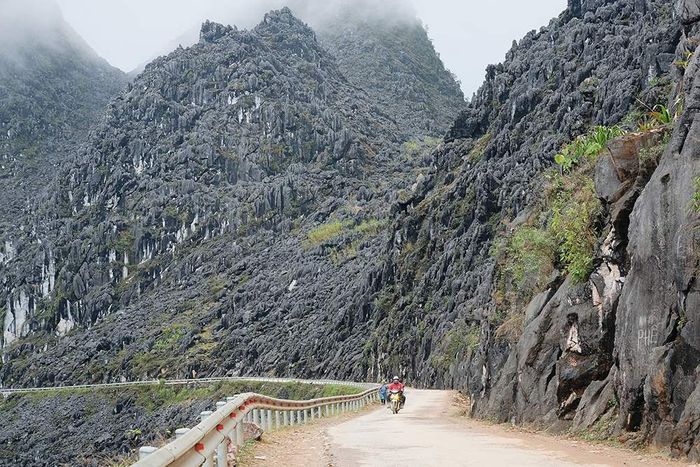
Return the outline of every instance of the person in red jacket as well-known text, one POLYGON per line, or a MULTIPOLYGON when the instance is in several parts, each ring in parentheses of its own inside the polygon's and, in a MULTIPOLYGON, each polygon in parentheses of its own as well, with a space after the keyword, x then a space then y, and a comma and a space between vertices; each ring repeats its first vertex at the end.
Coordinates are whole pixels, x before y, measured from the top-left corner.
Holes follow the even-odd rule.
POLYGON ((394 376, 391 383, 386 387, 389 393, 398 391, 401 395, 401 407, 403 408, 406 399, 404 390, 405 386, 400 380, 398 376, 394 376))

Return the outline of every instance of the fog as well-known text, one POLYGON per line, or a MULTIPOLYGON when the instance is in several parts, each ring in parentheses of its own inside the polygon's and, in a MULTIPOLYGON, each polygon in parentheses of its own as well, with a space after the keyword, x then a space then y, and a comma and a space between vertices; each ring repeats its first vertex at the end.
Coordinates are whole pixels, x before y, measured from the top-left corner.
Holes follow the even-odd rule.
MULTIPOLYGON (((337 15, 343 6, 350 6, 356 13, 388 21, 417 16, 427 27, 437 49, 446 65, 461 81, 466 95, 471 95, 482 82, 487 64, 501 62, 514 39, 518 39, 530 30, 544 26, 566 7, 567 0, 503 0, 491 2, 478 0, 209 0, 56 0, 65 18, 82 37, 103 57, 124 71, 130 71, 159 54, 166 53, 180 43, 186 45, 195 40, 200 23, 207 19, 248 28, 258 23, 266 11, 288 5, 298 15, 314 27, 319 27, 327 18, 337 15)), ((55 0, 0 0, 0 14, 10 2, 29 4, 43 2, 46 8, 43 13, 32 15, 35 20, 51 13, 50 3, 55 0)))

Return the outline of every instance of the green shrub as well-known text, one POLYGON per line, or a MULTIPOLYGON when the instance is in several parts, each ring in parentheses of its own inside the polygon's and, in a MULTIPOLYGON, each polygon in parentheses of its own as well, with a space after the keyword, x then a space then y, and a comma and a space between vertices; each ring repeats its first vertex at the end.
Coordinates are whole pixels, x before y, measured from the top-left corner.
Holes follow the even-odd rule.
POLYGON ((164 353, 174 350, 179 341, 187 334, 187 331, 183 325, 176 323, 164 328, 161 334, 153 345, 152 351, 158 353, 164 353))
POLYGON ((386 228, 386 221, 384 220, 376 219, 372 219, 366 220, 361 223, 353 228, 353 232, 354 232, 363 236, 372 236, 377 235, 386 228))
POLYGON ((443 345, 442 350, 430 357, 433 367, 446 372, 450 365, 458 360, 458 358, 474 351, 480 345, 480 328, 478 324, 467 325, 463 323, 455 325, 452 329, 447 332, 442 340, 443 345))
POLYGON ((590 160, 595 159, 611 139, 621 136, 625 133, 620 127, 616 126, 611 127, 597 126, 588 133, 578 137, 563 147, 560 153, 556 154, 554 160, 561 167, 563 171, 569 171, 585 159, 590 160))
POLYGON ((660 125, 671 125, 674 120, 674 116, 668 108, 661 104, 657 104, 653 109, 649 114, 649 115, 654 121, 660 125))
POLYGON ((680 69, 684 71, 686 70, 688 66, 693 55, 693 52, 686 51, 685 53, 684 51, 684 57, 683 59, 674 61, 674 65, 675 65, 680 69))
POLYGON ((482 158, 484 152, 488 146, 492 139, 492 135, 489 131, 475 142, 473 147, 469 153, 469 158, 476 161, 482 158))
POLYGON ((221 275, 217 275, 209 278, 207 282, 208 287, 210 295, 216 295, 227 287, 228 283, 225 277, 221 275))
POLYGON ((504 270, 512 281, 518 293, 528 292, 543 285, 547 278, 552 273, 557 247, 556 242, 549 230, 535 228, 524 225, 517 229, 509 239, 506 249, 507 260, 504 266, 504 270))
POLYGON ((593 181, 590 177, 579 175, 576 182, 569 185, 569 189, 564 188, 558 192, 551 207, 552 217, 549 227, 550 232, 559 241, 559 259, 573 279, 579 281, 586 279, 592 270, 596 243, 596 234, 593 227, 595 221, 601 210, 600 202, 596 195, 593 181))
POLYGON ((404 142, 402 146, 402 152, 409 157, 413 157, 432 152, 439 144, 441 140, 436 138, 430 137, 425 137, 421 140, 414 139, 404 142))
POLYGON ((695 190, 691 200, 691 207, 695 213, 700 213, 700 177, 695 177, 694 182, 695 190))

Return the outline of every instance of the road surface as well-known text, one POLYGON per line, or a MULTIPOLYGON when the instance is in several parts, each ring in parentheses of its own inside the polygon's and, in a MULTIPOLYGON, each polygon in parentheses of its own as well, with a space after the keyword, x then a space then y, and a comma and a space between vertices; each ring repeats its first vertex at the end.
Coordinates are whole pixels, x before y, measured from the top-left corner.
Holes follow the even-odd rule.
POLYGON ((328 429, 332 445, 333 465, 338 467, 355 466, 407 466, 411 465, 432 466, 478 466, 483 467, 487 465, 557 467, 565 467, 577 465, 560 459, 553 453, 535 451, 519 446, 515 440, 506 438, 496 438, 489 434, 474 432, 468 433, 466 427, 458 427, 450 417, 450 392, 432 391, 408 390, 407 402, 403 411, 394 416, 389 410, 374 411, 328 429))
POLYGON ((404 467, 527 466, 550 467, 591 466, 676 466, 685 465, 665 459, 622 449, 533 433, 510 431, 502 426, 494 426, 456 416, 455 393, 450 391, 409 390, 405 409, 395 416, 385 408, 372 408, 357 416, 346 416, 341 419, 324 419, 315 424, 295 426, 293 430, 265 436, 250 460, 242 465, 276 465, 314 467, 404 467))

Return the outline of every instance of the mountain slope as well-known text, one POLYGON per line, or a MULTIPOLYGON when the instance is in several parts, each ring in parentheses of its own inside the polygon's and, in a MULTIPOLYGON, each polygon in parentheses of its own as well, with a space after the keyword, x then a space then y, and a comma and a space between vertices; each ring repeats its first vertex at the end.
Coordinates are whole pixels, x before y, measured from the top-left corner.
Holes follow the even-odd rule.
MULTIPOLYGON (((126 83, 124 75, 96 55, 62 18, 56 6, 50 2, 30 2, 8 1, 0 14, 0 132, 0 160, 2 167, 0 178, 0 237, 10 242, 17 238, 21 220, 29 211, 60 165, 70 159, 71 153, 84 137, 107 103, 126 83), (38 8, 43 12, 39 18, 27 19, 38 8)), ((17 247, 8 244, 0 247, 0 257, 12 256, 17 247)))
MULTIPOLYGON (((39 240, 8 266, 4 348, 8 358, 2 369, 3 384, 52 384, 206 374, 320 374, 342 367, 349 373, 356 365, 368 324, 362 317, 372 305, 366 273, 378 268, 389 204, 398 191, 412 184, 421 165, 420 152, 403 148, 409 137, 424 140, 421 127, 402 131, 386 109, 341 73, 334 57, 320 45, 314 32, 286 9, 268 14, 260 25, 247 32, 212 23, 203 25, 200 43, 151 62, 125 93, 111 103, 105 123, 97 128, 76 165, 60 176, 53 199, 45 201, 33 231, 39 240)), ((454 83, 435 92, 454 92, 454 83)))
POLYGON ((417 22, 399 17, 394 19, 364 19, 348 12, 343 22, 332 22, 320 27, 320 40, 338 60, 338 67, 352 83, 366 89, 374 102, 396 120, 403 135, 422 134, 441 137, 457 115, 465 106, 463 95, 454 77, 447 71, 433 47, 423 26, 417 22))

